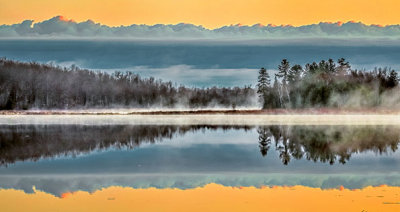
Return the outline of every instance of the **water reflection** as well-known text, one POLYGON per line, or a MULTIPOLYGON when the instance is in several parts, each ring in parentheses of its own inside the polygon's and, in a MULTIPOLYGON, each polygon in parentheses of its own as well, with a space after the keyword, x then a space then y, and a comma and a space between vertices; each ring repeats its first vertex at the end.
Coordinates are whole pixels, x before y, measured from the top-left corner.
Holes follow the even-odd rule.
POLYGON ((349 161, 352 154, 372 151, 378 154, 393 152, 397 150, 399 142, 400 132, 398 127, 390 126, 299 126, 264 126, 258 128, 260 153, 264 156, 266 156, 270 147, 274 144, 275 151, 279 152, 279 157, 284 165, 288 164, 292 158, 297 159, 303 158, 317 162, 333 164, 337 161, 342 164, 344 164, 349 161))
POLYGON ((385 184, 393 186, 400 186, 400 154, 397 150, 400 136, 400 126, 220 126, 198 125, 171 126, 133 125, 109 125, 105 126, 87 125, 0 125, 0 188, 20 189, 31 194, 36 188, 60 196, 63 192, 82 190, 91 192, 112 186, 120 186, 138 188, 156 187, 161 188, 194 188, 212 183, 228 186, 299 185, 323 188, 334 188, 342 185, 348 188, 362 188, 369 185, 378 185, 385 184))
POLYGON ((225 132, 229 130, 244 132, 256 130, 258 134, 258 145, 261 155, 265 157, 272 151, 276 151, 279 158, 284 165, 288 165, 293 159, 304 159, 312 161, 333 164, 337 162, 344 164, 349 161, 352 154, 372 151, 379 154, 397 151, 400 138, 400 128, 396 126, 262 126, 258 127, 252 126, 219 126, 197 125, 173 126, 124 125, 110 126, 64 125, 23 125, 9 126, 1 125, 0 130, 0 162, 3 166, 17 162, 29 160, 34 161, 45 158, 52 158, 61 156, 74 157, 78 155, 88 154, 93 151, 113 149, 133 149, 143 144, 152 144, 181 137, 188 133, 203 132, 222 130, 220 139, 224 140, 225 132))
POLYGON ((151 143, 160 142, 166 139, 171 139, 175 136, 181 136, 189 132, 221 129, 226 130, 233 129, 246 131, 252 128, 248 126, 173 126, 167 126, 127 125, 99 126, 77 125, 14 125, 12 126, 0 125, 0 164, 5 165, 21 161, 29 160, 36 161, 43 158, 48 158, 62 156, 69 156, 73 157, 91 152, 97 150, 104 150, 112 148, 123 149, 121 148, 133 149, 145 143, 151 143))

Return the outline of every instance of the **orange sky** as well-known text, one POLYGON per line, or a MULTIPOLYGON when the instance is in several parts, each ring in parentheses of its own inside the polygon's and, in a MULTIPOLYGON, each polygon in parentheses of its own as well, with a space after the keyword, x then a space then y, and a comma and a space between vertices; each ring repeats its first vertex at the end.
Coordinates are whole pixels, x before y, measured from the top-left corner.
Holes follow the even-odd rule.
POLYGON ((349 190, 344 188, 323 190, 301 186, 287 187, 267 187, 263 188, 245 187, 226 187, 215 184, 210 184, 204 187, 186 190, 174 189, 158 189, 154 188, 144 189, 139 189, 115 187, 106 188, 91 194, 85 192, 65 193, 61 198, 39 191, 33 194, 29 194, 11 189, 5 190, 0 190, 0 200, 1 208, 6 211, 28 211, 32 212, 53 211, 134 211, 255 211, 360 211, 400 211, 400 188, 384 186, 380 187, 367 187, 363 189, 349 190))
POLYGON ((367 24, 400 24, 400 17, 399 13, 400 5, 399 0, 325 0, 217 0, 92 0, 70 0, 66 1, 52 0, 0 0, 0 24, 8 24, 20 22, 26 19, 41 21, 58 15, 62 15, 77 21, 83 21, 89 19, 109 25, 129 25, 134 23, 141 24, 171 23, 173 24, 182 22, 202 25, 208 28, 213 28, 225 25, 240 23, 247 25, 258 23, 268 24, 269 23, 278 25, 283 24, 301 25, 329 21, 333 22, 354 20, 363 22, 367 24))

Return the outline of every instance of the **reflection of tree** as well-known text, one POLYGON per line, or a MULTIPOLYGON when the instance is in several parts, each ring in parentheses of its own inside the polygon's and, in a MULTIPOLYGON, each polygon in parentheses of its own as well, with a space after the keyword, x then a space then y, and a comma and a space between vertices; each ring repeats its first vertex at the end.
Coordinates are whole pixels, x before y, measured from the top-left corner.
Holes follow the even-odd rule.
POLYGON ((269 130, 265 127, 259 127, 257 131, 259 135, 259 144, 260 152, 264 158, 266 156, 270 147, 271 143, 271 138, 269 130))
POLYGON ((343 164, 350 160, 351 154, 367 151, 372 151, 378 154, 387 153, 389 150, 396 151, 399 143, 400 134, 398 128, 391 126, 270 126, 268 127, 260 127, 258 131, 259 135, 260 151, 263 156, 268 153, 261 151, 269 148, 272 140, 275 144, 276 149, 283 164, 287 165, 292 158, 298 159, 305 158, 312 161, 333 164, 337 161, 343 164), (265 141, 269 141, 267 148, 263 147, 267 144, 265 141))
POLYGON ((290 162, 291 156, 288 149, 287 143, 286 141, 288 140, 283 140, 282 144, 280 145, 278 145, 277 150, 279 152, 279 156, 283 164, 286 165, 290 162))
MULTIPOLYGON (((144 125, 130 126, 101 126, 67 125, 63 126, 53 125, 38 125, 4 126, 0 127, 0 164, 6 165, 17 161, 34 160, 65 155, 73 155, 86 154, 94 151, 112 148, 120 148, 133 149, 144 143, 154 143, 190 132, 210 130, 250 130, 255 127, 247 126, 212 126, 208 125, 164 126, 148 126, 144 125)), ((313 161, 333 164, 338 162, 343 164, 350 160, 351 154, 368 151, 372 151, 379 154, 397 150, 400 136, 400 131, 398 127, 390 126, 263 126, 257 128, 259 152, 265 158, 273 146, 283 164, 288 165, 292 159, 305 159, 313 161)))
POLYGON ((188 125, 184 126, 146 126, 142 125, 134 126, 96 126, 74 125, 64 125, 66 126, 55 125, 3 126, 0 127, 0 164, 6 165, 17 161, 32 160, 37 160, 43 158, 54 157, 64 155, 76 155, 83 154, 98 150, 104 150, 110 148, 123 148, 132 149, 137 147, 144 143, 153 143, 178 136, 190 132, 201 130, 215 130, 220 129, 224 131, 231 129, 242 130, 248 131, 252 127, 244 126, 220 126, 198 125, 192 126, 188 125))

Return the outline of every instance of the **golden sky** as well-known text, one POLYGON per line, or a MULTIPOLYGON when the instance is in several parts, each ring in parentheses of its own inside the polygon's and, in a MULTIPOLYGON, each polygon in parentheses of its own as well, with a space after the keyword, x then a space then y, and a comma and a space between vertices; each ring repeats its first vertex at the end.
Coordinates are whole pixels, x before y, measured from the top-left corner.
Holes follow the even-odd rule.
POLYGON ((22 191, 10 189, 6 190, 0 189, 0 200, 1 208, 6 211, 28 211, 32 212, 53 211, 134 211, 229 211, 333 211, 400 211, 399 195, 400 188, 387 186, 375 187, 367 187, 362 189, 350 190, 345 188, 324 190, 302 186, 284 187, 279 186, 258 188, 252 187, 227 187, 215 184, 210 184, 203 187, 185 190, 175 189, 158 189, 154 188, 140 189, 113 187, 103 189, 92 193, 82 192, 64 193, 61 198, 39 191, 32 194, 27 194, 22 191))
POLYGON ((105 24, 115 26, 120 25, 165 23, 163 24, 191 23, 209 28, 215 28, 220 26, 240 23, 247 25, 258 23, 279 25, 283 24, 302 25, 323 22, 348 21, 352 20, 359 21, 369 24, 400 24, 400 0, 394 0, 269 0, 111 0, 4 0, 0 0, 0 24, 9 24, 21 22, 22 20, 29 19, 40 21, 59 15, 78 21, 83 21, 90 19, 105 24))

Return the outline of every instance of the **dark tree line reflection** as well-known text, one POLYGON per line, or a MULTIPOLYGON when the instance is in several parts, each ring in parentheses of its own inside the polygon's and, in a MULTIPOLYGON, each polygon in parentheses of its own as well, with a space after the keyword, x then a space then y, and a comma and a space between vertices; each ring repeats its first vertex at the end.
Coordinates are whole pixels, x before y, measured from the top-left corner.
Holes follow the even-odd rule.
MULTIPOLYGON (((99 126, 71 125, 22 125, 20 126, 0 126, 0 165, 5 165, 27 160, 35 161, 44 158, 49 158, 63 156, 75 156, 99 150, 116 149, 133 149, 145 143, 154 143, 180 136, 190 132, 222 129, 223 131, 230 130, 242 130, 247 131, 255 128, 255 126, 219 126, 197 125, 175 126, 147 126, 143 125, 99 126)), ((352 154, 368 151, 372 151, 379 154, 397 150, 400 138, 400 128, 392 126, 261 126, 257 128, 259 149, 262 156, 267 156, 272 151, 276 151, 283 164, 288 165, 292 159, 305 159, 313 161, 333 164, 337 162, 344 164, 349 160, 352 154)))
POLYGON ((189 132, 193 132, 201 130, 215 130, 219 129, 226 130, 234 129, 241 130, 249 130, 253 127, 243 126, 207 126, 203 125, 189 126, 170 126, 128 125, 98 126, 76 125, 32 125, 6 126, 2 125, 0 128, 0 165, 5 165, 21 161, 29 160, 36 161, 42 158, 48 158, 62 156, 70 156, 74 157, 78 155, 85 154, 98 150, 104 150, 112 148, 121 149, 133 149, 145 143, 150 143, 160 142, 166 139, 171 139, 175 136, 181 136, 189 132))
POLYGON ((260 153, 265 157, 270 149, 273 148, 279 153, 279 157, 284 165, 290 164, 291 159, 300 159, 304 158, 312 161, 333 164, 337 162, 344 164, 349 160, 352 154, 370 151, 380 154, 391 152, 395 152, 397 150, 400 138, 400 131, 398 127, 388 126, 264 126, 258 128, 260 153))

